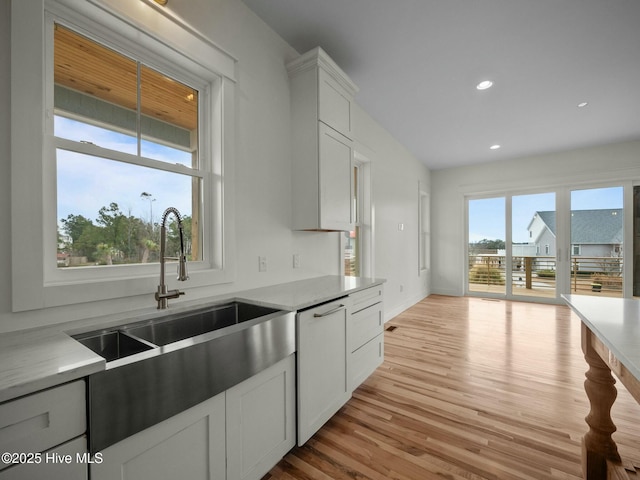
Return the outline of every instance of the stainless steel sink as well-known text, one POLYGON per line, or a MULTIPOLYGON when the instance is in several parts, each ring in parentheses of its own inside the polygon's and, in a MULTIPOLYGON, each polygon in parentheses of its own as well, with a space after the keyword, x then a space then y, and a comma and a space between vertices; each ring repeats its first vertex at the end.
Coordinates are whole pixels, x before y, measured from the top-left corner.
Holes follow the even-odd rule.
POLYGON ((218 330, 272 314, 279 310, 240 302, 234 302, 228 304, 215 306, 162 320, 152 321, 141 325, 128 327, 124 330, 127 334, 147 341, 158 346, 162 346, 218 330))
POLYGON ((106 370, 88 376, 89 414, 89 447, 93 454, 117 442, 183 411, 224 391, 274 364, 295 352, 295 313, 239 302, 233 302, 159 317, 155 319, 133 323, 107 331, 103 330, 73 337, 107 360, 106 370))
POLYGON ((123 358, 153 349, 156 345, 151 345, 138 339, 131 337, 120 331, 102 331, 74 337, 81 343, 102 357, 108 362, 123 358))

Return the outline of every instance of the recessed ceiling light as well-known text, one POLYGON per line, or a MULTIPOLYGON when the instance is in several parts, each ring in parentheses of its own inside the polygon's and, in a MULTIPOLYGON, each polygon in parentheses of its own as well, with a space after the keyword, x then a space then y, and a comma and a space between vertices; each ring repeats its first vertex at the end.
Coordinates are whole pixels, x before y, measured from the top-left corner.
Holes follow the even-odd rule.
POLYGON ((489 88, 493 85, 493 82, 489 80, 485 80, 476 85, 476 88, 479 90, 485 90, 489 88))
POLYGON ((495 144, 491 146, 490 147, 491 150, 496 150, 501 148, 501 145, 497 144, 495 144))
POLYGON ((577 105, 578 108, 583 108, 587 106, 588 104, 588 102, 582 102, 578 104, 577 105))

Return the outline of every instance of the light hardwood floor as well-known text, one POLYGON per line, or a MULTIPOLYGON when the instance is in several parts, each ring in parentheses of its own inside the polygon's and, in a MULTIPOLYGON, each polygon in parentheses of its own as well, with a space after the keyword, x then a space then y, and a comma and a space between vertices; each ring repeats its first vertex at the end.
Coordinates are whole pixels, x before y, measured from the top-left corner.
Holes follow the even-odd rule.
MULTIPOLYGON (((532 479, 581 479, 580 441, 587 428, 584 418, 589 410, 583 383, 587 365, 581 353, 579 320, 567 307, 463 297, 431 296, 385 324, 385 362, 354 394, 351 400, 304 446, 292 450, 263 480, 320 479, 532 479)), ((614 438, 627 465, 640 467, 640 407, 621 385, 611 415, 618 428, 614 438)))

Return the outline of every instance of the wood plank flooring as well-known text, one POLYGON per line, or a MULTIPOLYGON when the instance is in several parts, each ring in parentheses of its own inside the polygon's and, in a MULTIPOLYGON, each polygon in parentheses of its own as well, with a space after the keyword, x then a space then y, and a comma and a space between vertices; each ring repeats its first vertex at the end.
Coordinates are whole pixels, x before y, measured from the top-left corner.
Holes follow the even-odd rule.
MULTIPOLYGON (((588 401, 583 389, 584 373, 588 369, 580 348, 580 321, 567 307, 464 297, 431 296, 385 324, 385 362, 354 394, 351 400, 303 447, 294 449, 262 480, 395 479, 518 479, 581 479, 580 441, 587 428, 584 418, 588 412, 588 401)), ((611 415, 619 430, 613 435, 623 458, 631 468, 640 465, 640 407, 621 385, 611 415)))

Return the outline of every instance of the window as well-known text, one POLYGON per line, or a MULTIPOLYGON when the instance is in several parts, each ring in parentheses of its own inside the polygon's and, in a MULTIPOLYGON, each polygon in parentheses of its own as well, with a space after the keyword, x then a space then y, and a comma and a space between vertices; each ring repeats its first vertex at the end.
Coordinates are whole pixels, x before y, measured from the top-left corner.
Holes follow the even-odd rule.
POLYGON ((354 227, 351 232, 346 232, 340 236, 339 248, 340 258, 340 271, 347 276, 362 276, 371 277, 375 276, 373 256, 373 209, 371 197, 371 181, 372 157, 369 151, 366 156, 362 151, 354 151, 353 169, 351 211, 354 227))
POLYGON ((352 210, 351 215, 353 220, 354 228, 351 232, 345 232, 344 251, 344 276, 361 276, 362 240, 362 208, 361 181, 362 177, 361 172, 361 163, 355 163, 353 167, 353 176, 352 197, 351 206, 352 210))
POLYGON ((574 245, 576 244, 572 245, 572 255, 577 256, 581 255, 581 246, 579 245, 574 245))
MULTIPOLYGON (((200 260, 200 219, 203 170, 198 147, 199 91, 172 77, 89 39, 59 24, 54 24, 54 129, 57 188, 57 212, 59 243, 56 254, 58 267, 74 267, 146 263, 158 260, 160 216, 165 208, 173 206, 181 212, 185 229, 188 261, 200 260)), ((176 227, 170 224, 167 243, 169 256, 178 250, 176 227)))
POLYGON ((429 267, 430 251, 430 235, 429 231, 430 225, 430 216, 429 193, 419 189, 419 269, 419 274, 424 271, 428 271, 429 267))
MULTIPOLYGON (((77 2, 69 0, 30 2, 11 0, 11 96, 18 108, 11 109, 12 241, 12 264, 12 311, 20 311, 140 296, 139 303, 128 303, 128 308, 144 306, 157 287, 159 273, 154 235, 163 210, 170 206, 178 208, 189 220, 190 279, 183 289, 229 282, 234 280, 233 173, 236 60, 176 17, 145 2, 123 2, 116 11, 103 2, 77 2), (118 71, 121 75, 103 88, 75 85, 93 80, 79 75, 101 65, 104 61, 100 82, 109 82, 109 74, 118 71), (72 63, 82 55, 78 48, 92 50, 79 70, 72 63)), ((120 311, 122 302, 105 302, 101 312, 120 311)))

